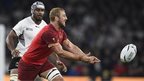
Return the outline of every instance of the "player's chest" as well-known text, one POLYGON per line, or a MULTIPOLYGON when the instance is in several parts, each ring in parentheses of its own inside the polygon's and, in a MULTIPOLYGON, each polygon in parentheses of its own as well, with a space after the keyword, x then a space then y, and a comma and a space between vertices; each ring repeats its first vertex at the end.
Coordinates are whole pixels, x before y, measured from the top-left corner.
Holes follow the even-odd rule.
POLYGON ((56 41, 60 43, 62 42, 64 37, 62 36, 64 36, 62 32, 57 32, 56 35, 56 41))
POLYGON ((30 38, 31 38, 35 37, 38 33, 43 27, 41 26, 33 25, 29 25, 31 26, 26 26, 24 29, 23 33, 25 37, 30 38))

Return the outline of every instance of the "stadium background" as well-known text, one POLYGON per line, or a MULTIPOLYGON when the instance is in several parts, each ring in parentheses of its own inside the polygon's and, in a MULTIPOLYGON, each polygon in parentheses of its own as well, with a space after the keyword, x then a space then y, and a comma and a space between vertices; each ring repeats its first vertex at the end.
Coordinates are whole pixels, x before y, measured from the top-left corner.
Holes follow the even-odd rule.
MULTIPOLYGON (((143 0, 39 0, 45 3, 46 9, 46 13, 44 19, 47 23, 49 22, 48 15, 50 9, 54 7, 63 7, 66 11, 68 18, 67 25, 65 29, 68 35, 68 38, 81 48, 82 48, 83 51, 87 52, 91 51, 91 53, 101 59, 101 63, 99 64, 92 65, 80 62, 74 62, 64 59, 62 59, 67 66, 69 71, 65 73, 61 72, 65 76, 91 76, 91 78, 96 77, 102 77, 103 81, 111 81, 111 79, 118 77, 132 77, 134 78, 139 77, 144 78, 144 57, 143 53, 144 43, 144 2, 143 0), (136 45, 138 49, 138 52, 135 59, 132 62, 128 63, 121 63, 119 59, 119 55, 121 50, 125 45, 131 43, 132 43, 136 45)), ((30 15, 30 7, 32 3, 36 1, 37 0, 0 0, 0 24, 4 24, 6 27, 6 36, 14 25, 20 20, 30 15)), ((6 66, 5 72, 7 76, 8 74, 8 66, 11 59, 10 51, 9 51, 6 46, 6 52, 5 56, 6 60, 6 66)), ((144 79, 141 79, 141 81, 144 81, 144 79)))

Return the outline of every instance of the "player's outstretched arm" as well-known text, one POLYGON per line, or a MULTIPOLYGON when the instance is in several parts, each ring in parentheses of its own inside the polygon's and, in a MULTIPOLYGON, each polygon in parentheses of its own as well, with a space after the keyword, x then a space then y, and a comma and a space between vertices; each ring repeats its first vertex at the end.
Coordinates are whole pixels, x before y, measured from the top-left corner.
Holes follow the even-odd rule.
MULTIPOLYGON (((66 39, 65 41, 64 39, 63 45, 67 50, 75 54, 79 54, 84 56, 85 55, 89 56, 90 54, 91 53, 86 54, 77 46, 74 44, 68 39, 66 39)), ((93 56, 92 58, 95 58, 96 62, 100 62, 101 61, 97 58, 93 56)))
POLYGON ((97 61, 97 58, 93 56, 90 56, 83 54, 84 55, 80 54, 75 54, 65 50, 62 48, 61 44, 57 43, 53 43, 55 44, 49 44, 48 47, 50 48, 57 54, 61 57, 73 60, 81 61, 94 64, 95 63, 100 61, 97 61))
POLYGON ((52 49, 58 56, 69 59, 74 60, 80 60, 81 55, 76 55, 63 49, 60 43, 52 43, 54 44, 49 44, 48 47, 52 49))

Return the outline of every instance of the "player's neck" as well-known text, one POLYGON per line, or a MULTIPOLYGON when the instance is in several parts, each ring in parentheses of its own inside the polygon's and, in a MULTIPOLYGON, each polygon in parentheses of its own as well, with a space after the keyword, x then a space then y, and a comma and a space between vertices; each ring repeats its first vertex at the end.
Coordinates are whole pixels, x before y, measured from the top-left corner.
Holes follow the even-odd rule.
POLYGON ((37 20, 33 17, 31 17, 34 22, 38 25, 41 23, 41 20, 37 21, 39 20, 37 20))
POLYGON ((59 25, 55 22, 50 22, 50 24, 52 24, 55 28, 56 30, 60 30, 61 29, 59 25))

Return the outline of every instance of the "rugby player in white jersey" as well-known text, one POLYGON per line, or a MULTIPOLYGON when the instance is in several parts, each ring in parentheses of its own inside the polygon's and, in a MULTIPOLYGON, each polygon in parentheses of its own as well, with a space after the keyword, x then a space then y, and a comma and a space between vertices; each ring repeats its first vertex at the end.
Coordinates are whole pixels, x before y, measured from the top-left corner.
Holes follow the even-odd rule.
MULTIPOLYGON (((12 56, 12 58, 11 62, 9 66, 10 74, 10 81, 17 81, 18 76, 18 72, 17 67, 18 69, 18 63, 21 58, 23 55, 27 50, 33 39, 42 28, 46 25, 47 25, 45 21, 43 19, 45 8, 44 4, 42 2, 38 1, 37 1, 33 3, 31 7, 31 11, 32 15, 28 17, 25 18, 17 23, 13 28, 8 35, 6 39, 6 42, 8 47, 11 52, 12 56), (15 40, 18 39, 18 43, 16 45, 18 46, 15 46, 15 40)), ((64 68, 66 71, 66 68, 64 64, 62 62, 58 61, 58 62, 62 68, 64 68)), ((58 57, 57 58, 58 60, 58 57)))

